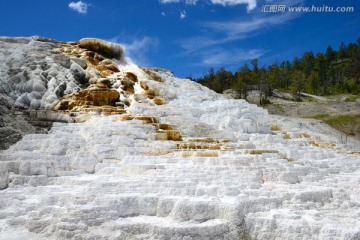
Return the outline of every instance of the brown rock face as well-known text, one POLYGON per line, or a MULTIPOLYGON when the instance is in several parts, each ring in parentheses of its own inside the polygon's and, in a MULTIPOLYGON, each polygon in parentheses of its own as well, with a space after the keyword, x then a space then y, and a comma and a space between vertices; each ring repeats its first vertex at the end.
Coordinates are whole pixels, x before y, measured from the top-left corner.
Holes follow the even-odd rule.
POLYGON ((119 99, 120 95, 116 90, 106 88, 92 87, 66 96, 60 99, 60 101, 54 108, 54 110, 61 110, 68 111, 75 110, 75 107, 94 106, 102 106, 106 105, 115 106, 115 102, 119 99))
POLYGON ((128 115, 124 115, 118 120, 121 121, 138 120, 140 120, 144 121, 148 124, 158 123, 158 122, 157 118, 150 116, 145 116, 139 115, 141 116, 130 115, 130 114, 128 115))
POLYGON ((114 72, 110 70, 104 70, 102 71, 101 72, 101 76, 104 78, 109 76, 113 74, 114 74, 114 72))
MULTIPOLYGON (((139 103, 152 101, 155 105, 162 105, 167 103, 165 99, 161 97, 157 89, 152 89, 148 83, 150 79, 161 82, 162 80, 155 70, 143 68, 144 73, 148 78, 148 80, 139 80, 136 74, 129 72, 122 72, 114 59, 108 59, 113 58, 123 59, 123 49, 119 44, 110 43, 97 39, 83 39, 78 42, 70 43, 63 43, 60 49, 61 53, 70 58, 75 59, 86 67, 86 76, 88 77, 90 85, 87 89, 62 97, 57 105, 52 109, 56 110, 76 112, 89 112, 94 111, 103 113, 118 114, 125 114, 124 106, 130 106, 131 97, 139 103), (135 84, 139 83, 143 90, 141 94, 135 92, 135 84)), ((177 133, 169 133, 163 134, 165 139, 178 139, 177 133)), ((137 117, 131 119, 150 121, 154 121, 151 117, 147 119, 140 119, 145 117, 137 117)))
POLYGON ((121 88, 125 91, 131 94, 134 94, 134 86, 135 84, 132 79, 128 78, 129 77, 124 77, 121 81, 122 86, 121 88))
POLYGON ((127 115, 122 115, 119 120, 119 121, 140 120, 141 120, 156 127, 155 141, 156 140, 168 141, 166 140, 174 141, 181 141, 182 139, 181 133, 179 131, 173 130, 172 126, 168 124, 160 123, 158 119, 155 117, 149 116, 137 115, 125 114, 127 115))
POLYGON ((94 112, 101 113, 104 115, 121 115, 126 113, 128 112, 124 109, 117 107, 115 107, 106 105, 104 106, 81 106, 73 108, 72 112, 73 111, 80 112, 94 112))
POLYGON ((156 105, 162 105, 166 104, 166 100, 162 98, 158 97, 156 97, 152 99, 153 101, 156 105))
POLYGON ((111 75, 116 72, 119 72, 119 70, 117 66, 110 60, 108 59, 106 59, 104 60, 97 64, 99 65, 95 65, 95 68, 100 72, 101 72, 102 77, 106 77, 111 75))
MULTIPOLYGON (((154 90, 149 87, 147 83, 147 82, 144 81, 140 81, 140 84, 141 88, 142 88, 146 91, 144 91, 148 98, 151 99, 152 99, 157 95, 154 90)), ((159 105, 161 105, 160 103, 159 105)))
POLYGON ((99 63, 99 61, 94 58, 89 56, 85 56, 84 59, 89 63, 94 66, 97 66, 99 63))
POLYGON ((180 141, 181 139, 181 135, 179 131, 171 130, 166 130, 164 131, 167 135, 168 140, 176 141, 180 141))
POLYGON ((100 66, 105 69, 115 72, 119 72, 120 71, 116 65, 115 66, 114 62, 108 59, 106 59, 102 61, 99 63, 99 67, 100 66))
POLYGON ((162 82, 162 80, 160 76, 154 72, 148 69, 144 68, 141 69, 149 76, 149 78, 155 81, 162 82))
POLYGON ((123 57, 123 49, 120 45, 113 43, 106 42, 102 40, 93 38, 84 38, 86 39, 81 39, 79 42, 79 47, 87 49, 101 54, 105 56, 106 57, 113 58, 117 58, 119 59, 123 57))
POLYGON ((179 131, 173 130, 166 130, 164 131, 157 131, 156 136, 155 134, 155 139, 158 140, 167 141, 165 140, 176 141, 181 141, 181 135, 179 131))
POLYGON ((130 72, 127 72, 126 75, 126 77, 130 79, 134 82, 138 82, 138 79, 136 75, 130 72))

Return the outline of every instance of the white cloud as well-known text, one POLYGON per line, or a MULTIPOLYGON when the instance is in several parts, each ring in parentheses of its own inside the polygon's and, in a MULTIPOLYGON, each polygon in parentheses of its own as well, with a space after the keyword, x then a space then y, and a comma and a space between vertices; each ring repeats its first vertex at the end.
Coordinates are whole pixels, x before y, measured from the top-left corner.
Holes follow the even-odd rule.
MULTIPOLYGON (((254 36, 278 27, 287 26, 290 21, 302 15, 300 14, 291 13, 273 14, 266 14, 254 11, 248 15, 240 15, 227 21, 209 21, 195 24, 203 29, 204 34, 183 39, 178 42, 184 50, 180 56, 188 58, 196 58, 200 66, 225 66, 234 65, 256 58, 264 57, 268 50, 257 47, 246 49, 234 46, 241 46, 242 40, 250 38, 254 36)), ((257 0, 205 0, 208 4, 228 6, 233 6, 241 4, 248 4, 248 10, 255 8, 257 0)), ((288 6, 303 4, 305 0, 276 0, 288 6)), ((264 2, 270 0, 262 0, 264 2)))
POLYGON ((184 10, 180 12, 180 18, 182 19, 186 18, 186 11, 184 10))
POLYGON ((87 3, 80 1, 76 2, 70 2, 68 6, 69 6, 69 8, 75 11, 76 11, 81 14, 86 14, 87 12, 88 7, 89 5, 87 3))
MULTIPOLYGON (((257 3, 257 0, 209 0, 211 1, 207 3, 218 5, 227 6, 234 6, 242 4, 246 4, 248 5, 247 7, 248 11, 252 10, 256 7, 257 3)), ((178 3, 182 2, 186 4, 187 5, 196 5, 198 1, 199 0, 160 0, 158 1, 162 4, 178 3)))
MULTIPOLYGON (((229 21, 217 21, 207 22, 202 25, 203 27, 214 30, 219 33, 220 32, 226 34, 230 38, 235 38, 239 39, 246 37, 246 34, 260 30, 264 28, 277 26, 285 24, 291 20, 301 16, 301 14, 291 13, 287 12, 280 14, 271 14, 271 15, 259 13, 254 15, 251 19, 247 18, 240 19, 236 19, 229 21)), ((302 4, 305 0, 279 0, 279 2, 288 6, 292 6, 302 4)), ((234 2, 249 1, 247 0, 212 0, 210 1, 227 2, 234 2)))
POLYGON ((163 4, 178 3, 183 2, 187 5, 196 5, 198 1, 199 0, 159 0, 160 3, 163 4))
POLYGON ((257 0, 211 0, 212 5, 213 4, 216 4, 226 6, 233 6, 242 4, 246 4, 248 5, 247 7, 248 11, 252 10, 256 7, 257 3, 257 0))
POLYGON ((266 51, 262 49, 229 49, 217 48, 215 49, 207 51, 206 52, 205 50, 201 56, 202 60, 201 61, 202 65, 211 66, 224 66, 228 65, 237 64, 241 62, 248 61, 253 59, 260 58, 264 53, 265 55, 266 51))
POLYGON ((186 5, 196 5, 198 1, 199 0, 187 0, 185 1, 186 5))
POLYGON ((147 52, 151 51, 156 50, 159 44, 159 42, 157 38, 153 38, 148 36, 144 36, 140 38, 133 38, 135 37, 125 39, 122 37, 127 35, 126 34, 122 34, 109 40, 109 41, 114 42, 121 44, 125 47, 125 53, 128 58, 133 62, 140 66, 150 66, 151 64, 150 60, 146 57, 147 52))
POLYGON ((159 0, 160 3, 163 4, 175 3, 179 3, 181 1, 179 0, 159 0))
POLYGON ((207 35, 194 37, 182 40, 180 43, 181 47, 185 50, 185 54, 195 54, 201 51, 207 51, 207 49, 221 46, 228 43, 240 40, 245 39, 255 34, 259 34, 264 29, 265 29, 287 23, 291 19, 296 17, 296 14, 283 14, 279 15, 272 15, 269 17, 254 17, 253 19, 244 21, 238 20, 215 22, 206 22, 200 25, 207 30, 207 35))
MULTIPOLYGON (((234 47, 234 43, 241 44, 241 40, 249 38, 255 35, 261 34, 265 30, 272 29, 283 25, 287 25, 289 21, 300 16, 299 14, 284 13, 284 14, 271 15, 258 13, 259 14, 252 14, 252 19, 241 17, 227 21, 220 21, 202 22, 199 26, 205 29, 206 35, 195 36, 190 38, 184 39, 180 41, 180 46, 184 49, 183 56, 199 58, 199 63, 204 66, 218 66, 235 65, 239 63, 263 56, 267 51, 260 48, 246 49, 234 47)), ((291 0, 294 1, 302 1, 300 0, 291 0)))
POLYGON ((245 34, 260 30, 266 27, 279 25, 283 24, 299 16, 296 14, 292 14, 289 13, 285 14, 275 15, 263 17, 255 17, 250 20, 243 21, 241 20, 237 20, 217 22, 207 22, 203 24, 203 27, 211 29, 225 34, 231 38, 243 38, 245 34))
POLYGON ((206 36, 202 37, 195 37, 182 40, 180 44, 183 49, 185 50, 185 54, 190 54, 195 53, 201 50, 209 47, 218 46, 227 42, 228 42, 228 39, 224 38, 218 38, 220 39, 213 38, 209 36, 206 36))

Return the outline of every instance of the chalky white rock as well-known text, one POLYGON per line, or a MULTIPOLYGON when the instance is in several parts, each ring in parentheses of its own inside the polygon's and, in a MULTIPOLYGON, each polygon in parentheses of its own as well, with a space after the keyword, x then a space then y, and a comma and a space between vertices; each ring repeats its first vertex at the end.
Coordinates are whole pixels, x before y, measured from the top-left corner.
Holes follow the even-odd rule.
MULTIPOLYGON (((54 123, 48 134, 29 134, 5 151, 0 152, 0 235, 0 239, 158 239, 166 240, 225 239, 360 239, 360 156, 324 133, 307 132, 307 128, 293 129, 290 139, 280 132, 270 132, 269 123, 275 119, 264 110, 241 100, 228 99, 190 80, 176 78, 169 71, 158 69, 152 70, 162 78, 162 82, 153 81, 136 65, 123 63, 118 65, 121 71, 134 73, 139 79, 145 81, 168 102, 164 106, 132 100, 127 110, 133 114, 152 116, 181 132, 182 141, 168 141, 156 140, 157 128, 141 120, 119 121, 120 115, 108 116, 89 114, 86 121, 81 123, 54 123), (332 140, 336 147, 324 148, 314 145, 314 141, 327 142, 332 140)), ((22 78, 2 96, 13 99, 14 104, 30 107, 50 107, 57 99, 54 94, 55 89, 64 82, 66 92, 76 91, 77 82, 68 76, 69 69, 52 63, 54 58, 49 59, 49 70, 43 70, 52 76, 52 67, 59 78, 49 77, 47 87, 42 86, 41 73, 37 67, 22 68, 20 57, 28 46, 18 46, 17 50, 9 50, 8 44, 30 45, 30 43, 6 43, 2 45, 0 55, 13 51, 19 59, 13 62, 33 77, 26 81, 22 78), (21 100, 22 95, 39 91, 40 96, 21 100), (22 92, 12 90, 30 88, 22 92)), ((294 126, 276 118, 280 127, 285 129, 294 126)), ((5 86, 8 79, 1 77, 1 86, 5 86)), ((141 88, 136 89, 136 93, 141 94, 141 88)), ((32 49, 25 56, 34 54, 32 49)), ((44 50, 45 55, 52 55, 44 50)))

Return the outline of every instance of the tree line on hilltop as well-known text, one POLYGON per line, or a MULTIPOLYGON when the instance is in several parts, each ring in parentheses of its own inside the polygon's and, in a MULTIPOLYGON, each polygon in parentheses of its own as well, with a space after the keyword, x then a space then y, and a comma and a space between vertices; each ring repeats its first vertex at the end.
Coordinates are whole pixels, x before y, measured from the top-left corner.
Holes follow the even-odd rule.
POLYGON ((241 98, 246 99, 250 90, 258 90, 260 93, 260 100, 264 103, 268 102, 268 97, 272 95, 274 89, 292 92, 295 100, 300 100, 301 91, 302 92, 318 95, 326 95, 346 93, 360 94, 360 37, 356 43, 345 44, 341 43, 337 52, 329 45, 325 53, 318 53, 315 55, 312 51, 304 53, 301 58, 295 57, 292 62, 288 61, 284 61, 280 63, 276 60, 271 66, 265 67, 259 67, 257 58, 251 61, 251 66, 246 63, 242 66, 234 73, 228 71, 223 67, 217 70, 210 68, 206 74, 199 78, 193 80, 212 89, 221 94, 224 90, 231 89, 237 92, 241 98))

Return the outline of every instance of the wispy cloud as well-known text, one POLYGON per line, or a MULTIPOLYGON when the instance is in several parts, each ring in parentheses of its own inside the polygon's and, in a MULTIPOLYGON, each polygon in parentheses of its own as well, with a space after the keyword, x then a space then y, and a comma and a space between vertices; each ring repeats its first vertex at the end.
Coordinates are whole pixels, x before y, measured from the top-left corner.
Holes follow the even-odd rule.
MULTIPOLYGON (((288 25, 292 20, 300 16, 299 14, 290 13, 274 14, 253 13, 248 15, 235 18, 224 21, 209 21, 198 23, 196 25, 203 29, 206 34, 191 37, 184 39, 179 42, 180 45, 184 51, 182 57, 193 57, 199 59, 199 65, 208 66, 216 66, 237 65, 240 63, 256 58, 264 57, 271 49, 263 49, 262 47, 254 46, 247 49, 240 47, 245 39, 250 39, 256 35, 262 34, 270 29, 274 29, 288 25)), ((226 4, 233 4, 243 2, 242 0, 235 1, 225 0, 210 0, 215 3, 216 2, 226 4)), ((301 3, 304 0, 291 0, 295 4, 301 3)), ((281 1, 291 1, 289 0, 278 0, 281 1)))
MULTIPOLYGON (((176 4, 195 5, 201 2, 208 5, 216 5, 226 7, 231 7, 245 5, 247 6, 248 14, 236 17, 221 21, 206 21, 195 23, 201 29, 204 34, 196 35, 185 39, 181 39, 178 43, 184 51, 179 57, 190 58, 197 61, 196 66, 236 66, 247 61, 260 57, 264 58, 271 49, 265 49, 261 46, 241 47, 245 40, 273 29, 286 26, 294 19, 302 14, 291 13, 271 14, 263 13, 259 11, 253 11, 261 2, 267 4, 273 0, 197 0, 193 1, 189 0, 158 0, 164 4, 176 4)), ((305 0, 277 0, 275 4, 280 4, 288 6, 303 4, 305 0)), ((180 18, 186 18, 186 11, 180 12, 180 18)))
POLYGON ((185 0, 185 3, 188 5, 196 5, 198 1, 199 0, 185 0))
MULTIPOLYGON (((227 6, 234 6, 244 4, 248 5, 247 6, 248 11, 252 10, 256 7, 257 3, 257 0, 209 0, 204 0, 202 1, 208 4, 218 5, 227 6)), ((198 2, 198 0, 160 0, 158 1, 162 4, 182 3, 186 4, 187 5, 196 5, 198 2)))
MULTIPOLYGON (((193 5, 193 6, 197 5, 197 3, 201 1, 205 4, 212 5, 220 5, 226 7, 232 7, 240 5, 247 5, 247 9, 248 13, 253 12, 252 10, 253 10, 257 7, 257 3, 263 2, 270 3, 274 1, 272 0, 199 0, 157 0, 162 4, 176 4, 181 3, 187 5, 193 5)), ((293 6, 306 0, 277 0, 277 5, 282 4, 280 5, 293 6)))
POLYGON ((211 0, 212 5, 213 4, 216 4, 224 6, 233 6, 242 4, 246 4, 247 6, 247 10, 250 11, 254 9, 257 5, 257 0, 211 0))
POLYGON ((289 13, 284 13, 286 14, 277 15, 263 16, 265 17, 260 16, 256 16, 249 20, 242 20, 220 21, 221 22, 212 21, 203 23, 202 26, 206 28, 211 29, 217 32, 221 32, 227 35, 228 37, 237 39, 238 38, 244 38, 244 35, 252 32, 260 30, 267 27, 272 27, 285 24, 289 21, 297 17, 297 14, 289 13))
POLYGON ((186 11, 184 10, 183 9, 180 13, 180 18, 182 19, 186 18, 186 11))
MULTIPOLYGON (((272 27, 286 24, 293 19, 299 17, 302 13, 295 13, 287 12, 279 14, 275 14, 255 13, 250 15, 251 18, 249 20, 249 16, 246 16, 245 21, 244 18, 239 18, 227 21, 209 21, 201 24, 201 27, 211 29, 217 32, 224 32, 227 36, 237 38, 237 37, 241 38, 245 37, 242 35, 257 31, 267 27, 272 27)), ((287 6, 293 6, 301 4, 305 1, 303 0, 278 0, 278 4, 283 4, 287 6)), ((249 2, 255 2, 256 6, 256 0, 210 0, 213 2, 221 2, 229 4, 232 3, 249 2)))
POLYGON ((259 58, 264 55, 267 51, 263 49, 248 49, 234 48, 230 49, 220 48, 216 48, 211 50, 201 52, 200 56, 201 58, 201 65, 210 66, 223 66, 235 64, 241 62, 248 61, 254 59, 259 58))
POLYGON ((141 66, 151 66, 151 61, 148 59, 147 54, 150 51, 156 50, 157 49, 159 44, 159 40, 157 38, 153 38, 148 36, 143 36, 139 38, 135 37, 133 37, 125 39, 122 37, 126 34, 122 34, 109 40, 109 41, 114 42, 121 44, 125 47, 125 53, 128 58, 129 58, 135 63, 141 66))
POLYGON ((81 14, 87 14, 87 12, 89 4, 85 2, 79 1, 77 2, 70 2, 68 6, 69 6, 69 8, 75 11, 76 11, 81 14))
POLYGON ((179 3, 181 2, 186 4, 187 5, 196 5, 198 1, 199 0, 159 0, 160 3, 163 4, 179 3))
POLYGON ((200 50, 214 46, 218 46, 228 42, 228 39, 224 38, 214 38, 210 36, 203 36, 199 37, 194 37, 182 40, 179 45, 185 50, 185 54, 191 54, 200 50))
POLYGON ((190 54, 195 53, 199 51, 206 51, 206 49, 214 47, 218 47, 229 43, 245 39, 250 37, 256 34, 261 34, 262 30, 281 25, 286 23, 296 16, 293 14, 284 14, 282 15, 278 15, 267 17, 255 17, 250 20, 238 20, 215 22, 209 22, 201 23, 200 26, 208 30, 207 35, 194 37, 185 39, 180 42, 180 46, 185 50, 185 54, 190 54))
POLYGON ((181 1, 179 0, 159 0, 160 3, 163 4, 175 3, 179 3, 181 1))

